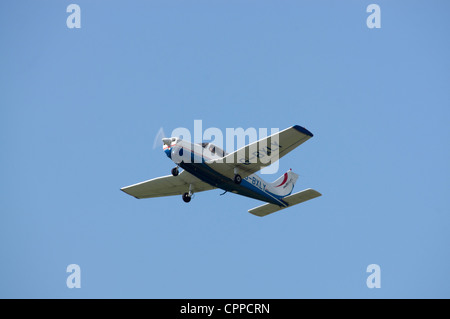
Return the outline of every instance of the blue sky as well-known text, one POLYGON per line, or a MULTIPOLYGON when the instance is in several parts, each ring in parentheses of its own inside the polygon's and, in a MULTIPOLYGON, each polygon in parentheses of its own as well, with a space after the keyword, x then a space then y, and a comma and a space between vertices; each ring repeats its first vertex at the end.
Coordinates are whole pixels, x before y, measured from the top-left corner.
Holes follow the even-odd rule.
POLYGON ((176 1, 81 1, 81 29, 67 29, 66 22, 68 1, 2 1, 0 5, 0 129, 1 133, 0 298, 450 298, 449 138, 450 92, 449 2, 445 1, 176 1), (119 191, 121 187, 169 173, 173 165, 160 148, 153 149, 154 136, 162 126, 167 133, 178 127, 193 129, 195 119, 203 120, 203 128, 285 128, 298 123, 314 133, 314 137, 280 161, 280 173, 263 177, 271 182, 291 167, 300 177, 294 191, 312 187, 324 196, 260 219, 246 212, 262 202, 232 194, 220 196, 221 190, 199 193, 188 205, 178 197, 137 200, 119 191), (75 263, 81 266, 81 289, 66 288, 66 266, 75 263), (368 29, 366 7, 373 2, 381 7, 381 29, 368 29), (381 289, 368 289, 366 268, 370 263, 381 266, 381 289))

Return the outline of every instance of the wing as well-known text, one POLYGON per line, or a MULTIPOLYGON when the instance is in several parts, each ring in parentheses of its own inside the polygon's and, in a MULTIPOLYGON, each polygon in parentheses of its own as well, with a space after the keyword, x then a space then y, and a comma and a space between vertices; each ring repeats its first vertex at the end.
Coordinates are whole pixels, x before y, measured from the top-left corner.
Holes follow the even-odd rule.
MULTIPOLYGON (((320 193, 312 189, 307 189, 291 195, 283 198, 284 201, 288 203, 289 207, 309 200, 318 197, 322 195, 320 193)), ((262 217, 275 212, 283 209, 288 207, 283 207, 269 203, 262 205, 251 209, 247 212, 262 217)))
POLYGON ((230 178, 234 178, 234 169, 237 168, 240 176, 244 178, 275 162, 282 157, 306 141, 314 135, 303 127, 296 125, 250 144, 220 159, 217 159, 207 162, 214 170, 230 178))
POLYGON ((213 189, 216 188, 202 181, 186 171, 182 171, 178 176, 174 176, 170 175, 156 178, 129 186, 120 189, 124 192, 139 199, 144 198, 162 197, 165 196, 180 195, 189 191, 190 184, 193 192, 199 192, 213 189))

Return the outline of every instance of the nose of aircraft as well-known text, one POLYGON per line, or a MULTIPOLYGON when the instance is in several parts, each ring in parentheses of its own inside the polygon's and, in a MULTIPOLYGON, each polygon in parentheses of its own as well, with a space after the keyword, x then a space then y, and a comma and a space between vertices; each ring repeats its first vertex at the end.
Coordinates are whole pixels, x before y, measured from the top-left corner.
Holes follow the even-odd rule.
POLYGON ((162 138, 163 146, 163 150, 168 157, 171 158, 171 147, 172 139, 170 138, 162 138))
POLYGON ((170 138, 162 138, 162 141, 164 145, 170 146, 172 141, 172 139, 170 138))

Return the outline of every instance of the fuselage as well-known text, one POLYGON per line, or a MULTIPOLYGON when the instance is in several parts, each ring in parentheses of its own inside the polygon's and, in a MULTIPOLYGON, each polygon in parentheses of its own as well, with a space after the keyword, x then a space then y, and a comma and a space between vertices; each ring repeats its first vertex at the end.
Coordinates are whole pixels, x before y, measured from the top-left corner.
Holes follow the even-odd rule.
POLYGON ((164 145, 163 148, 166 155, 182 168, 199 179, 213 186, 224 190, 284 207, 288 206, 282 198, 290 194, 279 195, 276 188, 286 183, 287 173, 285 175, 284 181, 279 185, 274 185, 265 181, 256 174, 252 174, 242 179, 241 184, 236 184, 232 179, 217 172, 206 163, 212 160, 219 159, 226 155, 224 151, 213 144, 208 143, 198 144, 193 144, 180 139, 176 139, 171 141, 170 145, 164 145))

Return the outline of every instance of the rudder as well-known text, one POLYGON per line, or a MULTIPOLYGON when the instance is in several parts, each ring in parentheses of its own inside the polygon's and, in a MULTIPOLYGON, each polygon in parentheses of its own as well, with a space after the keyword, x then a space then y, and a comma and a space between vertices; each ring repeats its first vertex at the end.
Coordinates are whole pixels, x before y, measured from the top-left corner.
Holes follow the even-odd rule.
POLYGON ((285 173, 280 177, 276 180, 274 182, 270 183, 271 189, 271 191, 275 194, 279 196, 287 196, 292 193, 292 191, 297 180, 299 176, 290 169, 290 170, 285 173))

